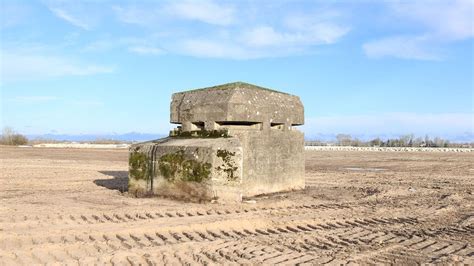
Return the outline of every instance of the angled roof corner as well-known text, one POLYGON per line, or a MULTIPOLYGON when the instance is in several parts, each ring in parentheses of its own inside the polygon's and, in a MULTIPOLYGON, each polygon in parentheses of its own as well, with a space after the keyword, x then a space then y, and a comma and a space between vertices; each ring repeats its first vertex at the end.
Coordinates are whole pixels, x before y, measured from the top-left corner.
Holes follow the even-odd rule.
POLYGON ((220 122, 262 122, 266 121, 279 124, 291 123, 293 125, 300 125, 304 124, 304 109, 299 97, 285 93, 266 88, 243 82, 235 82, 215 86, 176 93, 172 95, 171 112, 171 122, 173 123, 213 121, 220 122))

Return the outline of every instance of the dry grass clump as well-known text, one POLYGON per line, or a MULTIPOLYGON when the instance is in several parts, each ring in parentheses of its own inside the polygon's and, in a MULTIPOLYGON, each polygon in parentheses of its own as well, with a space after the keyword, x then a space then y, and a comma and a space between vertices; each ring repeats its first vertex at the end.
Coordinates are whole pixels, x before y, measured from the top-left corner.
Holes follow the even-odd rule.
POLYGON ((20 145, 24 145, 28 144, 28 140, 27 137, 21 134, 17 133, 12 129, 11 128, 5 127, 0 138, 0 144, 3 145, 16 145, 14 146, 20 145))

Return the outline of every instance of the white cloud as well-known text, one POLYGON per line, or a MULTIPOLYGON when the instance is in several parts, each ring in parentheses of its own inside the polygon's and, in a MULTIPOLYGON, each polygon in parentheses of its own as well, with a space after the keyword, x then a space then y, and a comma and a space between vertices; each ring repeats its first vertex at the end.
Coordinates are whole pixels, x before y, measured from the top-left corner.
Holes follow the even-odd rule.
POLYGON ((166 3, 158 4, 116 6, 113 8, 119 20, 125 23, 150 27, 154 27, 158 22, 172 21, 177 19, 186 20, 198 21, 213 25, 220 25, 224 26, 232 24, 234 21, 234 8, 230 6, 221 5, 209 0, 196 1, 194 0, 186 0, 184 1, 170 1, 166 3))
POLYGON ((474 36, 474 16, 474 1, 470 0, 453 0, 449 1, 441 0, 435 0, 431 1, 401 1, 391 4, 392 7, 399 16, 425 25, 432 34, 447 41, 467 39, 474 36))
POLYGON ((238 59, 248 59, 257 57, 256 54, 252 54, 252 52, 247 51, 238 46, 234 44, 223 41, 219 41, 203 39, 188 39, 181 42, 176 46, 177 52, 183 54, 198 57, 223 58, 238 59))
POLYGON ((90 29, 90 25, 89 25, 84 21, 83 21, 79 18, 76 17, 69 13, 65 10, 60 8, 54 7, 49 7, 50 11, 59 18, 60 18, 73 25, 77 27, 81 28, 85 30, 89 30, 90 29))
POLYGON ((452 42, 468 39, 474 37, 474 26, 473 22, 474 8, 474 1, 470 0, 461 0, 447 1, 436 0, 432 1, 401 1, 391 2, 389 6, 396 16, 393 19, 401 20, 423 28, 423 32, 410 35, 397 35, 389 36, 367 42, 363 46, 366 55, 373 58, 386 57, 390 56, 405 59, 430 60, 439 60, 443 58, 440 52, 443 46, 452 42))
POLYGON ((83 51, 90 52, 101 52, 117 48, 126 50, 132 53, 140 55, 161 55, 166 53, 165 50, 157 46, 156 38, 148 36, 144 38, 128 37, 113 39, 108 38, 94 41, 90 43, 83 48, 83 51))
POLYGON ((144 26, 151 26, 155 25, 158 19, 163 16, 161 14, 161 9, 153 7, 145 8, 134 6, 128 6, 124 7, 120 6, 114 6, 113 9, 117 17, 121 22, 130 24, 134 24, 144 26))
POLYGON ((157 42, 153 36, 146 38, 132 38, 134 37, 124 38, 121 39, 117 42, 128 47, 128 51, 129 51, 136 54, 143 55, 160 55, 165 53, 165 51, 156 45, 157 42))
POLYGON ((278 45, 288 40, 284 40, 291 36, 284 36, 283 34, 275 32, 274 28, 267 26, 263 26, 254 28, 247 32, 243 33, 243 38, 248 45, 255 46, 265 46, 278 45))
POLYGON ((342 26, 332 20, 335 16, 329 16, 327 11, 319 13, 302 15, 292 15, 279 19, 282 24, 280 27, 267 25, 255 26, 248 27, 242 26, 225 31, 225 34, 212 34, 209 38, 189 39, 183 40, 181 47, 185 47, 181 51, 187 54, 203 57, 228 58, 235 59, 250 59, 268 57, 274 57, 308 53, 317 45, 325 45, 335 43, 350 31, 349 27, 342 26))
POLYGON ((283 21, 284 24, 290 31, 297 32, 304 36, 303 40, 308 43, 313 44, 330 44, 336 42, 350 31, 350 27, 344 26, 340 23, 336 23, 342 16, 340 13, 334 10, 321 10, 323 11, 311 12, 304 14, 294 14, 286 16, 283 21))
POLYGON ((306 123, 303 127, 306 133, 310 134, 321 133, 328 134, 345 133, 371 135, 384 134, 404 134, 413 133, 417 135, 423 135, 428 134, 432 136, 437 135, 441 136, 452 135, 460 135, 466 132, 474 133, 474 113, 447 113, 433 114, 429 113, 425 114, 415 113, 387 113, 383 114, 363 115, 345 115, 325 116, 307 119, 306 123))
POLYGON ((165 8, 170 14, 179 18, 199 21, 204 22, 209 24, 220 25, 231 25, 234 21, 234 8, 230 6, 220 5, 209 0, 198 1, 194 0, 187 0, 183 1, 177 1, 173 2, 165 8))
POLYGON ((440 60, 441 58, 429 45, 431 40, 425 36, 396 36, 392 37, 384 38, 365 43, 363 46, 364 51, 367 56, 372 58, 391 57, 395 57, 405 59, 432 60, 440 60))
POLYGON ((254 4, 242 2, 228 2, 186 0, 182 1, 168 1, 164 3, 154 4, 119 6, 113 7, 119 20, 126 23, 138 25, 154 32, 155 38, 144 37, 145 42, 138 44, 129 43, 128 50, 140 54, 160 54, 164 51, 188 56, 231 59, 248 59, 306 54, 313 53, 316 46, 332 44, 338 41, 349 32, 350 28, 338 22, 340 14, 329 9, 305 11, 301 13, 288 15, 284 8, 290 8, 285 4, 254 4), (199 21, 204 23, 189 25, 190 21, 199 21))
POLYGON ((328 23, 319 23, 310 26, 300 31, 278 32, 271 27, 267 26, 256 27, 243 34, 243 39, 248 45, 257 47, 268 46, 306 46, 324 44, 330 44, 335 42, 349 31, 349 29, 328 23))
POLYGON ((78 62, 70 59, 57 56, 46 55, 28 54, 16 52, 1 51, 1 66, 0 70, 1 76, 1 83, 13 81, 39 79, 64 76, 82 76, 106 73, 110 73, 114 71, 114 67, 78 62))
POLYGON ((192 38, 179 40, 175 46, 169 49, 182 54, 200 57, 239 59, 250 59, 270 57, 276 57, 308 53, 317 45, 324 45, 333 43, 337 41, 343 36, 348 33, 349 28, 330 23, 321 23, 310 24, 305 28, 295 29, 283 29, 283 31, 278 31, 270 26, 260 26, 248 29, 241 29, 238 33, 216 34, 208 38, 192 38))
POLYGON ((80 28, 84 30, 91 30, 95 28, 107 14, 108 8, 103 1, 80 1, 58 0, 41 0, 44 4, 51 12, 55 16, 76 27, 80 28))
POLYGON ((192 38, 179 40, 173 45, 169 47, 169 50, 182 54, 200 57, 237 59, 250 59, 287 56, 292 55, 310 53, 315 46, 329 44, 336 42, 339 38, 346 34, 349 30, 330 25, 326 29, 324 25, 319 25, 307 31, 297 32, 277 32, 274 28, 267 26, 262 26, 250 29, 234 35, 230 34, 221 36, 215 35, 208 38, 192 38))

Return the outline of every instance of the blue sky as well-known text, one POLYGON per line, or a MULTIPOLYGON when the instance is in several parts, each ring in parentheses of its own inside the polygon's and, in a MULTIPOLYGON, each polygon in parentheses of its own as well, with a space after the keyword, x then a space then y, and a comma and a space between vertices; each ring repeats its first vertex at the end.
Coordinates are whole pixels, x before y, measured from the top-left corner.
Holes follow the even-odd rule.
POLYGON ((165 133, 173 126, 169 124, 169 105, 172 92, 236 81, 243 81, 299 95, 305 104, 306 125, 302 127, 307 136, 343 133, 368 136, 406 134, 440 136, 455 139, 461 136, 473 136, 474 2, 470 0, 416 1, 218 1, 6 1, 1 1, 0 27, 1 37, 1 126, 9 126, 24 134, 103 134, 132 132, 165 133))

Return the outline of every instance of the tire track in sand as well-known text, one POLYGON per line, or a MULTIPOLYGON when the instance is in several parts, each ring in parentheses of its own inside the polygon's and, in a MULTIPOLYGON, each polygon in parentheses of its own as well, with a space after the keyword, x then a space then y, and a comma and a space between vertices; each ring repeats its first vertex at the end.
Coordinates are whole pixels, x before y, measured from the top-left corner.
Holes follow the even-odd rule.
MULTIPOLYGON (((214 226, 210 229, 200 230, 183 229, 179 230, 173 228, 148 231, 140 233, 123 231, 119 233, 100 233, 51 236, 44 238, 24 238, 20 241, 5 239, 2 243, 2 261, 11 261, 19 263, 37 262, 36 263, 75 261, 85 258, 97 258, 107 254, 114 254, 118 251, 142 250, 160 248, 168 249, 174 246, 189 243, 199 246, 210 246, 217 241, 227 241, 236 242, 238 247, 244 244, 246 238, 255 240, 269 238, 274 239, 291 238, 295 235, 334 230, 339 228, 355 228, 370 225, 374 226, 407 225, 418 223, 415 218, 405 217, 407 218, 373 218, 341 220, 336 223, 332 222, 314 223, 302 221, 289 222, 272 226, 246 226, 242 228, 230 228, 226 226, 218 227, 214 226)), ((284 248, 283 250, 274 252, 284 252, 277 257, 281 257, 285 254, 293 259, 300 258, 302 254, 296 254, 292 249, 284 248)), ((219 254, 227 254, 223 251, 208 249, 206 259, 211 259, 219 254)), ((204 257, 188 255, 189 259, 193 260, 200 259, 204 261, 204 257)), ((277 263, 276 257, 267 263, 277 263)), ((237 257, 246 257, 242 255, 237 257)))
POLYGON ((335 210, 351 208, 350 204, 320 204, 316 205, 305 204, 303 205, 296 205, 269 207, 253 207, 234 209, 193 209, 182 211, 147 211, 135 213, 116 213, 118 212, 104 213, 65 215, 49 216, 43 217, 33 216, 11 217, 9 221, 0 221, 6 224, 20 224, 23 222, 35 222, 34 226, 46 226, 62 224, 87 224, 110 223, 126 223, 135 221, 154 220, 162 218, 213 216, 236 215, 248 213, 262 213, 276 211, 290 211, 313 210, 335 210))

